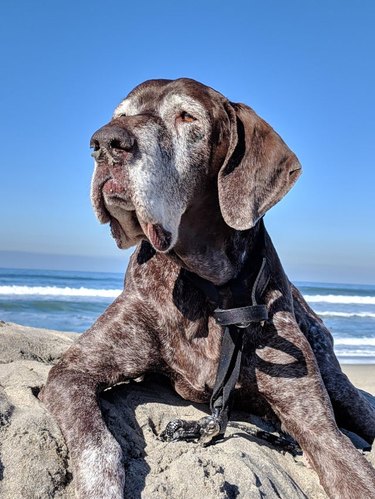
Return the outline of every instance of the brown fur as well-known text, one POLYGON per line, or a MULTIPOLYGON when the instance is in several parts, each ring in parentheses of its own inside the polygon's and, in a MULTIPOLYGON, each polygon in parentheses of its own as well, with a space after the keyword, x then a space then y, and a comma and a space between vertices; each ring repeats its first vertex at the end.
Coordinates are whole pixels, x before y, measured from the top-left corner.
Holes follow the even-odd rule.
POLYGON ((331 498, 375 497, 375 472, 338 428, 336 422, 372 442, 375 436, 375 410, 343 374, 334 354, 331 335, 286 276, 269 236, 263 230, 262 215, 289 190, 299 175, 300 167, 297 159, 277 134, 247 106, 231 103, 217 92, 193 80, 153 80, 137 87, 119 107, 113 119, 92 137, 97 162, 92 191, 93 205, 101 222, 111 222, 112 232, 120 248, 138 244, 127 271, 124 291, 87 332, 83 334, 51 371, 41 398, 60 424, 73 459, 76 489, 79 497, 102 498, 122 498, 124 482, 124 468, 120 446, 106 428, 97 401, 98 394, 103 388, 148 372, 167 374, 179 395, 189 400, 207 403, 214 385, 220 352, 222 331, 211 315, 212 309, 205 296, 187 280, 183 269, 187 269, 219 285, 224 285, 240 271, 245 259, 257 262, 257 247, 262 244, 271 276, 262 298, 269 311, 269 320, 263 325, 256 325, 246 338, 236 401, 250 412, 277 417, 284 427, 299 443, 317 473, 326 492, 331 498), (162 229, 163 246, 153 248, 147 236, 157 223, 162 229), (184 119, 182 111, 191 114, 196 121, 184 119))

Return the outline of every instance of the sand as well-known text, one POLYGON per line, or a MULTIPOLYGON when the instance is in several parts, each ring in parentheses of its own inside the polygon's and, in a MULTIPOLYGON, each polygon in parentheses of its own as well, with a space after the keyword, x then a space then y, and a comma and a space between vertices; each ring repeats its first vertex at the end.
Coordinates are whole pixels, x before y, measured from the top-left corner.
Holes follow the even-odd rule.
POLYGON ((355 386, 372 394, 375 395, 375 364, 340 364, 343 371, 349 378, 355 386))
MULTIPOLYGON (((101 403, 104 419, 122 447, 126 464, 126 498, 188 499, 253 498, 262 497, 292 499, 307 498, 320 499, 327 498, 314 471, 307 466, 303 456, 284 453, 277 447, 255 436, 254 432, 259 428, 277 433, 277 428, 245 413, 234 412, 224 442, 206 448, 192 443, 164 443, 158 436, 169 420, 175 418, 198 419, 206 415, 207 406, 189 404, 176 395, 169 386, 156 379, 147 379, 142 383, 125 384, 104 392, 101 403)), ((50 368, 75 339, 76 335, 21 326, 0 322, 0 498, 5 499, 74 498, 74 482, 68 452, 58 426, 36 396, 45 382, 50 368)), ((374 393, 374 366, 344 366, 345 371, 362 387, 374 393)), ((374 455, 368 452, 364 455, 374 463, 374 455)))

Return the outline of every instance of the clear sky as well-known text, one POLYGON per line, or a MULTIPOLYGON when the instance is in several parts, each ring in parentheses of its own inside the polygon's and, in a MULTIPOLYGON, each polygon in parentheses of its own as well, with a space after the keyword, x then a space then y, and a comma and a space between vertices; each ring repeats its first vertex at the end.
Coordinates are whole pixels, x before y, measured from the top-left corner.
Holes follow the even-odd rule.
POLYGON ((305 171, 290 193, 266 215, 266 224, 288 272, 292 279, 337 282, 375 282, 375 0, 265 0, 259 1, 179 0, 139 1, 4 0, 0 14, 0 110, 1 170, 0 221, 0 266, 39 267, 120 271, 125 268, 129 253, 118 250, 110 236, 108 226, 100 226, 93 215, 89 199, 90 180, 93 164, 88 145, 91 134, 109 119, 113 109, 135 85, 146 79, 188 76, 212 86, 233 100, 248 103, 276 129, 299 158, 305 171))

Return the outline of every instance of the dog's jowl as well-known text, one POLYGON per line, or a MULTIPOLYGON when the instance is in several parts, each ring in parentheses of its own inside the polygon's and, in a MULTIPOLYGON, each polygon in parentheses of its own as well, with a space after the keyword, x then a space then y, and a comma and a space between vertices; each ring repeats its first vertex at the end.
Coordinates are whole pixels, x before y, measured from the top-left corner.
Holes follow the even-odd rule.
MULTIPOLYGON (((334 354, 332 336, 286 276, 263 222, 263 215, 288 192, 300 175, 301 167, 297 158, 276 132, 248 106, 231 102, 215 90, 190 79, 148 81, 136 87, 116 109, 110 122, 93 134, 91 141, 95 166, 91 193, 94 210, 100 222, 110 224, 112 235, 120 248, 136 247, 127 271, 124 291, 88 331, 84 333, 51 370, 41 397, 60 425, 71 454, 77 496, 83 498, 123 498, 125 475, 121 447, 106 427, 97 400, 99 391, 118 382, 148 373, 162 373, 168 376, 176 391, 184 398, 195 402, 208 403, 224 368, 220 353, 227 342, 225 332, 232 322, 232 332, 244 326, 239 347, 234 339, 235 368, 224 372, 223 378, 236 375, 232 402, 250 412, 275 417, 299 444, 317 474, 328 496, 335 498, 375 498, 375 471, 339 430, 337 424, 356 433, 371 444, 375 436, 375 410, 342 372, 334 354)), ((220 414, 225 396, 219 391, 212 406, 220 414)))

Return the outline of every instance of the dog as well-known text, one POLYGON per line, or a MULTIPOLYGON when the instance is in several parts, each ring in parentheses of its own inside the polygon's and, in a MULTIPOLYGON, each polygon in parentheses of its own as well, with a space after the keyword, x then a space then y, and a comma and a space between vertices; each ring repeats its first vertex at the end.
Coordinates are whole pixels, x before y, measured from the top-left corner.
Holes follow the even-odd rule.
POLYGON ((246 308, 251 294, 257 293, 257 306, 267 313, 262 319, 245 325, 239 376, 235 383, 234 402, 251 413, 276 417, 284 428, 299 444, 317 474, 328 496, 332 498, 375 497, 375 471, 340 431, 337 425, 354 431, 371 444, 375 437, 375 410, 342 372, 333 351, 333 340, 328 330, 286 276, 263 222, 263 215, 286 194, 300 175, 301 167, 297 158, 275 131, 248 106, 231 102, 215 90, 191 79, 183 78, 175 80, 149 80, 136 87, 118 106, 110 122, 98 130, 91 139, 95 164, 91 193, 93 207, 100 222, 110 224, 112 234, 119 248, 137 247, 126 272, 124 291, 74 344, 51 370, 41 398, 60 426, 71 454, 77 495, 81 498, 121 498, 124 492, 124 465, 120 446, 105 426, 97 400, 98 393, 106 387, 150 372, 167 374, 178 394, 191 401, 207 404, 214 389, 219 363, 224 328, 215 318, 215 304, 203 290, 206 284, 219 295, 219 310, 246 308), (239 283, 243 288, 238 299, 231 283, 239 283), (260 288, 259 283, 263 270, 268 274, 260 288))

